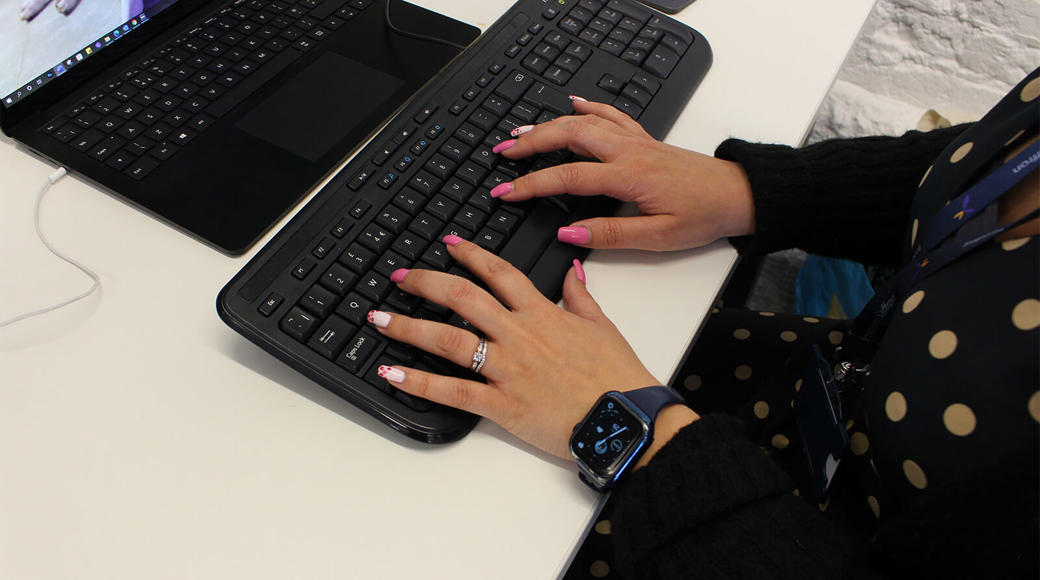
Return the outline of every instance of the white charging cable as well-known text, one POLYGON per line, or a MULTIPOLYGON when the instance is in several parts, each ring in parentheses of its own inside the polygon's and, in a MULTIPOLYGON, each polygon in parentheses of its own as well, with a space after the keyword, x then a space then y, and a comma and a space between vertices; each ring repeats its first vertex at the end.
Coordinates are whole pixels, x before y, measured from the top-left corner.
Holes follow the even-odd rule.
POLYGON ((65 167, 61 167, 50 176, 37 193, 34 208, 34 220, 36 233, 39 239, 51 253, 68 263, 76 267, 94 281, 90 288, 81 294, 56 304, 19 315, 13 318, 0 322, 0 328, 4 327, 22 320, 56 310, 87 297, 97 290, 101 284, 99 276, 94 272, 85 266, 71 258, 64 255, 54 248, 43 233, 40 222, 40 210, 42 199, 51 186, 64 177, 67 173, 65 167))

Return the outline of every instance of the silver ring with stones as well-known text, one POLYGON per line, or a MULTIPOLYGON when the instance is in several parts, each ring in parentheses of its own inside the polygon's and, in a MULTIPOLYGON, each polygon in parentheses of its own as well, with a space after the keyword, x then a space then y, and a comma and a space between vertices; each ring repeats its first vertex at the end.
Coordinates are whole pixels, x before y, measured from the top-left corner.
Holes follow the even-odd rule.
POLYGON ((487 339, 481 339, 472 357, 471 370, 476 373, 480 373, 487 360, 487 339))

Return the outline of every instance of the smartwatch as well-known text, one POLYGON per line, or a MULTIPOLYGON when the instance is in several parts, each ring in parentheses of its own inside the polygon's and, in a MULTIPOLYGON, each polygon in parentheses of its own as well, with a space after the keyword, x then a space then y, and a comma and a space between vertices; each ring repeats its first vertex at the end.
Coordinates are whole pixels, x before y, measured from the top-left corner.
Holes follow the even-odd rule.
POLYGON ((677 404, 684 405, 686 401, 674 390, 664 386, 651 386, 625 392, 611 391, 602 395, 582 421, 577 424, 570 439, 569 448, 578 465, 580 479, 596 491, 607 491, 616 484, 619 479, 633 467, 652 442, 654 421, 661 410, 668 406, 677 404))

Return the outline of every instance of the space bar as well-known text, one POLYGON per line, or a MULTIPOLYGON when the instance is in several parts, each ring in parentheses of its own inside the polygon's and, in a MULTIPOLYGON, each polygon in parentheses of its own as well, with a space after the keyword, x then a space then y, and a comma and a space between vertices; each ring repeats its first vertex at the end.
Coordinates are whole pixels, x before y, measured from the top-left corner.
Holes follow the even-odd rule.
POLYGON ((556 206, 542 201, 537 204, 499 254, 504 259, 523 272, 527 274, 538 260, 549 243, 555 239, 557 229, 567 221, 568 214, 556 206))
POLYGON ((261 66, 251 75, 243 79, 241 83, 234 87, 207 107, 206 112, 216 117, 221 117, 258 90, 265 84, 303 54, 297 50, 289 48, 284 50, 271 60, 261 66))

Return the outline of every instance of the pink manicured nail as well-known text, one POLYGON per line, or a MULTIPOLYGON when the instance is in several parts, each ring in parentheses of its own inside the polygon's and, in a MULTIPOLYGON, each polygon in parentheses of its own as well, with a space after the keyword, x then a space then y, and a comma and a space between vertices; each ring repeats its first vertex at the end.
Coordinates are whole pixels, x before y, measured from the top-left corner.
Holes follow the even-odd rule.
POLYGON ((449 246, 456 246, 464 240, 460 236, 453 234, 449 234, 443 237, 442 242, 449 246))
POLYGON ((391 273, 390 280, 395 283, 399 283, 404 280, 405 277, 410 270, 405 268, 401 268, 396 270, 391 273))
POLYGON ((582 263, 578 259, 574 259, 572 263, 575 269, 575 273, 578 280, 584 284, 586 284, 587 279, 582 263))
POLYGON ((490 192, 490 197, 496 198, 510 193, 513 189, 513 185, 510 181, 506 183, 502 183, 494 187, 490 192))
POLYGON ((516 143, 516 139, 512 139, 510 140, 504 141, 495 146, 492 151, 497 154, 502 152, 512 147, 516 143))
POLYGON ((368 322, 379 328, 387 328, 391 321, 391 315, 386 312, 376 310, 372 310, 368 312, 367 318, 368 322))
POLYGON ((531 131, 534 127, 534 125, 524 125, 516 128, 511 131, 510 134, 513 137, 518 137, 522 135, 531 131))
POLYGON ((403 370, 393 367, 385 365, 381 365, 376 373, 381 377, 391 382, 400 383, 404 381, 406 376, 403 370))
POLYGON ((569 98, 570 100, 580 102, 588 102, 588 100, 582 97, 575 95, 570 95, 569 98))
POLYGON ((589 242, 590 238, 590 233, 588 229, 583 227, 562 227, 558 229, 557 238, 560 242, 575 244, 585 244, 589 242))

